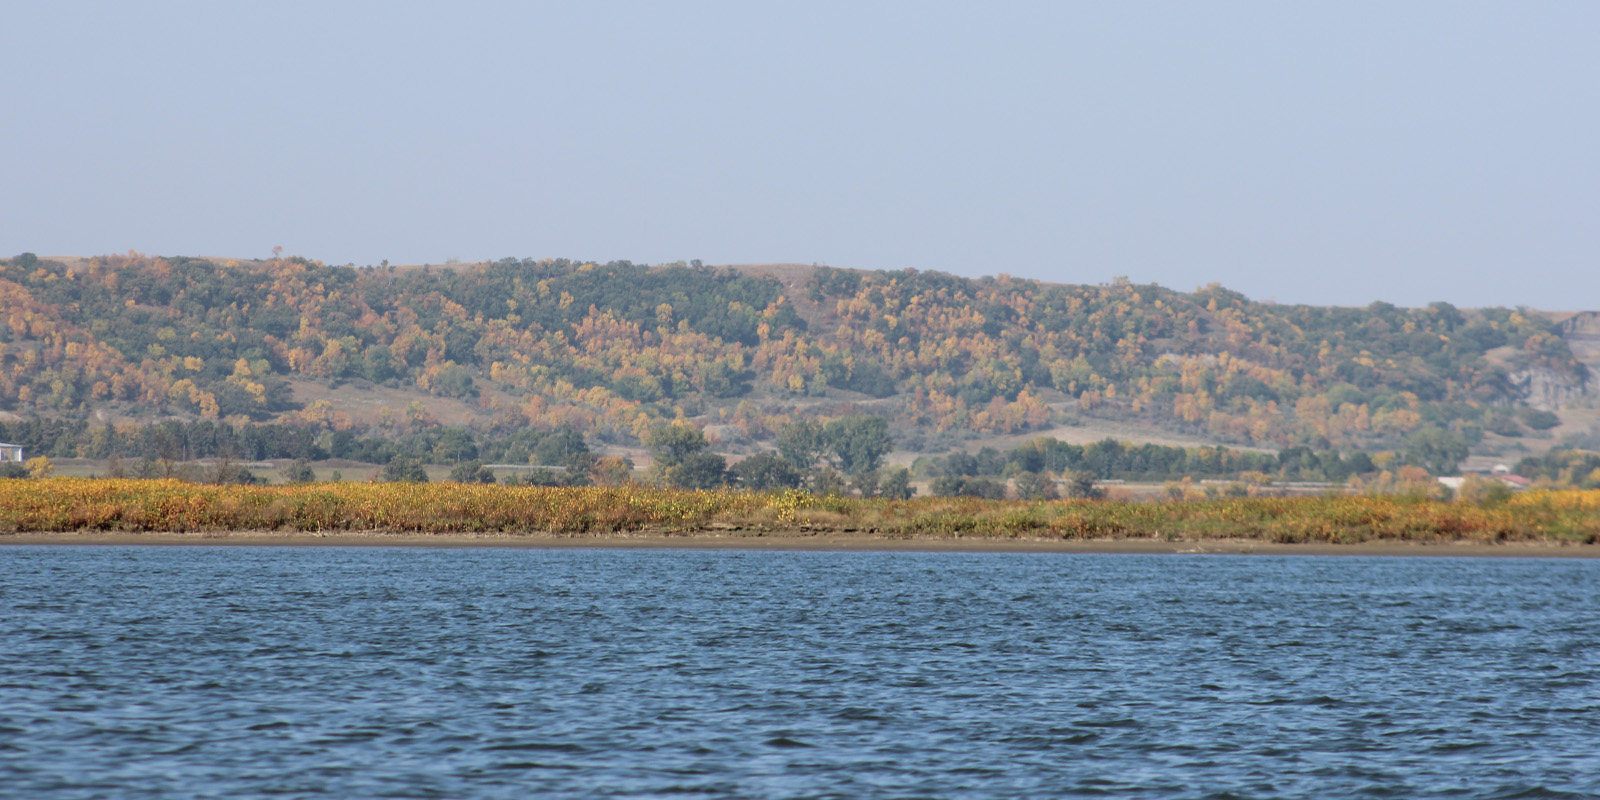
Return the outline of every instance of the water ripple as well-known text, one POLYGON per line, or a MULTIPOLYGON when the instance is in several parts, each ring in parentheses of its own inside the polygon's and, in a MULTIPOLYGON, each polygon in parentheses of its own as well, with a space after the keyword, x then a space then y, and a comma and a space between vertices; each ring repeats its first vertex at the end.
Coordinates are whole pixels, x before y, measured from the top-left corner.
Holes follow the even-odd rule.
POLYGON ((244 797, 899 797, 1102 796, 1156 798, 1386 797, 1519 798, 1600 797, 1600 614, 1600 563, 1571 561, 882 553, 625 552, 484 550, 7 547, 0 559, 0 795, 51 798, 244 797))

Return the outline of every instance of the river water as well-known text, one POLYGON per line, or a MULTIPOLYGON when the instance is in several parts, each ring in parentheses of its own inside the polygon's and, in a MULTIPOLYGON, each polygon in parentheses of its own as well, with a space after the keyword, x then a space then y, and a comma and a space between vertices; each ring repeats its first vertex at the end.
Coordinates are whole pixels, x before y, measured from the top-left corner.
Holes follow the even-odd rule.
POLYGON ((1600 562, 1578 560, 1134 555, 349 548, 9 547, 0 550, 0 796, 36 798, 250 797, 1134 797, 1138 798, 1421 797, 1511 798, 1600 796, 1600 562))

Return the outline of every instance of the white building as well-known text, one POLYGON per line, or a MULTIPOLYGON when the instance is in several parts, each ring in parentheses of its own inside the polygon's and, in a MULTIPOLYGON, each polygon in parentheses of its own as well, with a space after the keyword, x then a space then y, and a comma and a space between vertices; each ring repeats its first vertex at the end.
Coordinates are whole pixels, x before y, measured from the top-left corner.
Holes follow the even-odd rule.
POLYGON ((0 462, 23 462, 23 448, 19 445, 0 443, 0 462))

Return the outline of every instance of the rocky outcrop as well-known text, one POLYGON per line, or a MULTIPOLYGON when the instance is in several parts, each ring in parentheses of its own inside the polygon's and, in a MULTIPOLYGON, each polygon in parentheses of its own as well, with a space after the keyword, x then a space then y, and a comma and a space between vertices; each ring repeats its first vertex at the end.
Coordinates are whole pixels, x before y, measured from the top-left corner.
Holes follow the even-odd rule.
POLYGON ((1557 325, 1557 332, 1566 342, 1576 358, 1587 367, 1587 374, 1573 375, 1540 368, 1531 368, 1511 373, 1508 377, 1513 391, 1528 405, 1541 410, 1555 411, 1564 406, 1579 405, 1590 405, 1600 402, 1600 312, 1586 311, 1567 318, 1557 325))
POLYGON ((1600 311, 1586 311, 1573 315, 1557 325, 1557 332, 1567 343, 1576 357, 1590 367, 1591 371, 1600 371, 1600 311))
POLYGON ((1509 373, 1508 379, 1513 396, 1517 397, 1525 404, 1539 410, 1556 411, 1565 406, 1585 405, 1596 396, 1594 380, 1555 371, 1540 367, 1536 367, 1509 373))

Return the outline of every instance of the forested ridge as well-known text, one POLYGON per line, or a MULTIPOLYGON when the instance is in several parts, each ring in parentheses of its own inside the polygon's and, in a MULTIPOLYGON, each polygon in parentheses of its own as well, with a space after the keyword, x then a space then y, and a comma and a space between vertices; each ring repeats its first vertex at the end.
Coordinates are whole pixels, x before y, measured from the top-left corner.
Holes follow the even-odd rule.
POLYGON ((1001 276, 970 279, 937 272, 871 272, 818 268, 797 285, 754 273, 698 266, 508 259, 484 265, 424 268, 330 266, 299 257, 252 261, 122 255, 97 258, 72 267, 26 254, 0 262, 0 407, 22 418, 151 420, 166 417, 277 425, 309 431, 403 435, 435 427, 426 399, 371 414, 340 406, 338 388, 369 383, 470 404, 486 431, 571 429, 604 441, 637 442, 662 422, 685 417, 767 441, 784 422, 846 406, 885 417, 903 444, 973 433, 999 436, 1049 428, 1069 414, 1130 420, 1239 445, 1345 451, 1391 447, 1422 430, 1440 429, 1470 442, 1482 431, 1543 424, 1519 410, 1518 374, 1534 371, 1581 387, 1589 375, 1547 318, 1528 310, 1393 307, 1341 308, 1261 303, 1214 285, 1190 293, 1118 280, 1104 285, 1053 285, 1001 276), (333 389, 329 397, 310 402, 296 396, 291 381, 317 381, 333 389))

